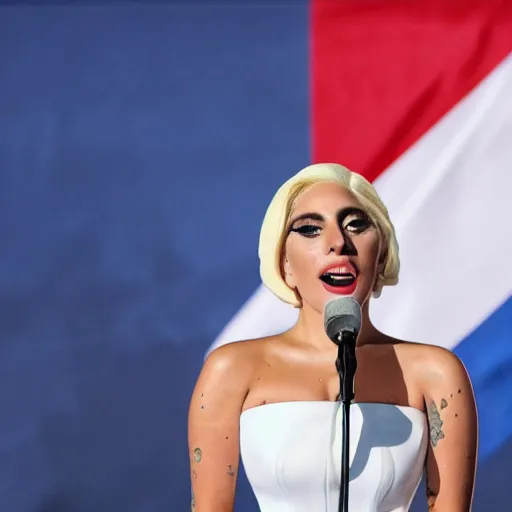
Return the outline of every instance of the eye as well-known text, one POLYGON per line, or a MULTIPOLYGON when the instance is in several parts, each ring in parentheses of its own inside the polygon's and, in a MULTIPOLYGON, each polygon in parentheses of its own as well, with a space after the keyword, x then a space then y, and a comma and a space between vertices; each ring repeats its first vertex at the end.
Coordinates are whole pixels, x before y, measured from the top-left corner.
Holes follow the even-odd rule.
POLYGON ((351 214, 346 217, 343 223, 342 228, 350 233, 354 233, 358 234, 363 232, 373 225, 371 221, 365 214, 361 213, 354 213, 356 214, 351 214))
POLYGON ((291 232, 295 232, 305 237, 313 237, 317 236, 320 232, 321 228, 319 226, 308 224, 296 227, 292 227, 290 230, 291 232))

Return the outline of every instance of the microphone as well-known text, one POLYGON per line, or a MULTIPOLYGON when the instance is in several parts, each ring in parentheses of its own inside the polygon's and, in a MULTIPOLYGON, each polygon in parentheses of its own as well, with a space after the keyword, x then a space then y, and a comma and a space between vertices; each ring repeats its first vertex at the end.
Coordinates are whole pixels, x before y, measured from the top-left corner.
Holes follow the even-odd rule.
POLYGON ((338 345, 340 341, 340 334, 350 331, 356 338, 358 334, 361 326, 361 308, 358 302, 352 297, 346 296, 329 301, 325 306, 324 319, 324 324, 326 332, 330 339, 338 345))
POLYGON ((336 367, 340 377, 340 400, 345 403, 353 401, 354 395, 354 380, 357 367, 357 362, 355 354, 356 341, 361 327, 362 319, 361 307, 357 301, 352 297, 342 297, 330 301, 326 304, 324 312, 324 324, 325 330, 328 336, 338 347, 338 357, 336 361, 336 367))
POLYGON ((336 368, 338 372, 340 381, 340 390, 339 399, 343 405, 341 471, 341 483, 338 507, 338 512, 348 512, 349 500, 349 475, 350 465, 349 461, 350 445, 350 406, 354 396, 354 384, 357 362, 355 350, 357 338, 361 327, 362 319, 361 308, 358 302, 352 297, 342 297, 331 301, 326 304, 324 312, 324 325, 327 335, 338 347, 338 356, 336 362, 336 368))

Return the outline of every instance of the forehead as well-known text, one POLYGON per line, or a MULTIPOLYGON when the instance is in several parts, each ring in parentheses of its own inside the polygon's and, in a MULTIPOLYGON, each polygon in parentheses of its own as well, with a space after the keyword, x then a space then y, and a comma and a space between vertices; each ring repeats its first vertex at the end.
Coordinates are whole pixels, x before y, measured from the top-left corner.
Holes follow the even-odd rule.
POLYGON ((292 214, 299 214, 309 212, 321 213, 325 215, 334 214, 341 209, 348 207, 362 207, 352 193, 340 184, 329 182, 320 182, 312 185, 299 194, 294 203, 292 210, 292 214))

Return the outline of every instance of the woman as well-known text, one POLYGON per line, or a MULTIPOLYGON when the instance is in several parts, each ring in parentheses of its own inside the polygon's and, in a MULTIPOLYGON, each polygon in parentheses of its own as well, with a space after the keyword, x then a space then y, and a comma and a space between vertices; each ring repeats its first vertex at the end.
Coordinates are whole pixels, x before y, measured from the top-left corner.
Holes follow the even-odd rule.
POLYGON ((431 512, 465 512, 471 509, 477 453, 477 416, 472 386, 463 365, 451 352, 436 346, 397 340, 377 331, 368 315, 370 295, 378 296, 384 286, 397 284, 399 267, 398 246, 388 213, 369 181, 337 164, 316 164, 304 169, 281 186, 270 204, 261 229, 259 251, 261 276, 264 284, 281 299, 299 308, 298 321, 291 329, 276 336, 227 344, 212 352, 206 360, 193 393, 189 414, 189 441, 193 495, 192 508, 200 512, 232 512, 240 452, 250 482, 263 512, 337 512, 340 482, 341 416, 338 401, 339 381, 334 362, 338 350, 324 332, 323 313, 326 302, 341 295, 352 295, 362 307, 363 319, 356 349, 358 365, 355 381, 355 399, 351 409, 349 510, 353 512, 387 512, 408 510, 424 469, 427 477, 427 501, 431 512))

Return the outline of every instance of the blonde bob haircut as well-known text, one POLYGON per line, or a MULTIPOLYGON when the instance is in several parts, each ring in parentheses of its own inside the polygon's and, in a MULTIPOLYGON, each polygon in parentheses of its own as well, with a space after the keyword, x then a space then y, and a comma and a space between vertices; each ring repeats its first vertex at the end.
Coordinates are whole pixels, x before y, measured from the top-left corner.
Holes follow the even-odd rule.
POLYGON ((282 185, 275 194, 265 214, 260 233, 258 253, 260 261, 260 274, 264 285, 281 300, 296 307, 301 307, 301 300, 297 293, 286 284, 284 277, 283 264, 284 248, 290 216, 299 195, 312 185, 321 182, 331 182, 336 183, 350 191, 366 212, 377 228, 383 240, 384 258, 373 291, 374 298, 380 296, 383 286, 394 285, 398 282, 399 266, 399 251, 394 228, 389 217, 387 209, 379 197, 373 186, 361 175, 351 171, 341 165, 333 163, 319 163, 304 168, 282 185))

